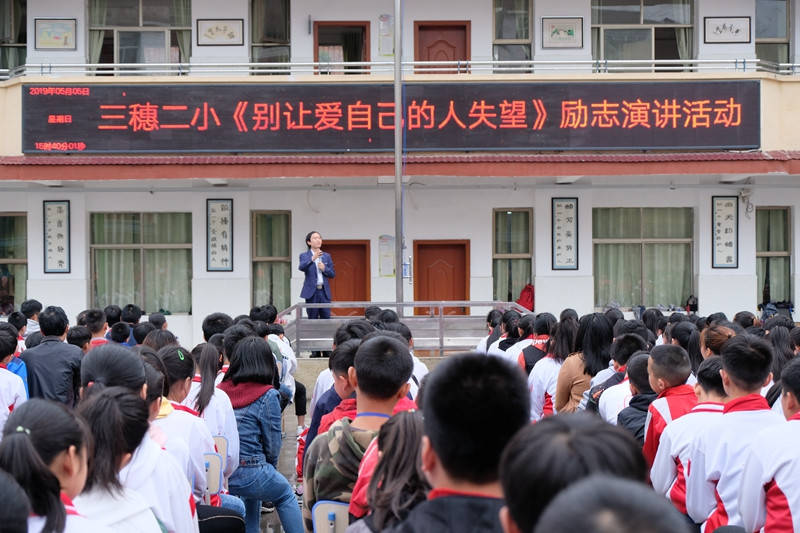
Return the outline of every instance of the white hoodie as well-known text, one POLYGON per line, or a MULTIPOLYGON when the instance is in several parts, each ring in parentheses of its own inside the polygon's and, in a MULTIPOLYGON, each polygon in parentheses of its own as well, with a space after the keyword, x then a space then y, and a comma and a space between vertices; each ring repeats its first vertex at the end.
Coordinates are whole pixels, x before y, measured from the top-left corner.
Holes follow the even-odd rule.
POLYGON ((161 529, 152 510, 142 496, 134 490, 124 488, 120 494, 111 493, 102 489, 96 488, 88 492, 84 492, 75 499, 75 505, 79 513, 87 518, 110 528, 119 533, 160 533, 161 529))

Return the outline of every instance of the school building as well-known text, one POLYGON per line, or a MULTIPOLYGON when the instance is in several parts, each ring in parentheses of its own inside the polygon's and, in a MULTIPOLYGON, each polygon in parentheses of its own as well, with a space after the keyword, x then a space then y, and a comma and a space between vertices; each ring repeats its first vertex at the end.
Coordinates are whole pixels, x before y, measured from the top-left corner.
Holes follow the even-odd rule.
MULTIPOLYGON (((404 0, 402 9, 404 142, 403 219, 406 300, 515 300, 526 283, 535 285, 537 312, 574 307, 580 314, 612 306, 679 308, 696 295, 700 313, 756 311, 759 302, 798 302, 800 123, 800 7, 792 0, 404 0)), ((29 297, 64 306, 71 318, 86 307, 135 302, 147 312, 168 311, 170 327, 184 339, 199 340, 201 319, 212 311, 240 314, 253 305, 271 302, 280 310, 298 302, 303 278, 297 267, 307 231, 318 230, 335 262, 334 300, 387 302, 395 300, 395 213, 392 80, 394 9, 392 0, 0 0, 0 119, 0 311, 7 312, 29 297)))

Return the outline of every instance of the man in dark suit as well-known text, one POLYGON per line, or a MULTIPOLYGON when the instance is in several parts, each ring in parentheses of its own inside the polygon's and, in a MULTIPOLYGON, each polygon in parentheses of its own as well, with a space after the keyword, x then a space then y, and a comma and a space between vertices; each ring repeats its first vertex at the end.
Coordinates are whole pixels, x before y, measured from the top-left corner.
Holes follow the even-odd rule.
MULTIPOLYGON (((305 279, 300 296, 305 299, 307 303, 330 303, 331 297, 329 279, 336 277, 331 255, 321 250, 322 240, 320 233, 313 230, 307 234, 306 239, 308 250, 299 256, 299 270, 305 272, 305 279)), ((309 308, 307 311, 309 319, 330 318, 330 308, 309 308)))

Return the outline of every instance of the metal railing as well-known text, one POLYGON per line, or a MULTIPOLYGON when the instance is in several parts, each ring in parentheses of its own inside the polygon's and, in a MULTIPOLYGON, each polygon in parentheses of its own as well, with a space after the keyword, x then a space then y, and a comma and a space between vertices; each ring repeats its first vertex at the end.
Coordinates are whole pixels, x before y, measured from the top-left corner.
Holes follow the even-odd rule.
POLYGON ((327 319, 308 319, 304 310, 311 308, 342 309, 361 309, 371 306, 395 309, 404 323, 411 329, 414 340, 414 345, 417 350, 438 352, 440 356, 449 351, 461 351, 474 348, 478 340, 485 335, 485 311, 473 314, 463 313, 467 309, 472 313, 478 308, 485 309, 515 310, 521 313, 531 312, 515 302, 491 301, 441 301, 393 302, 360 302, 298 303, 280 312, 277 319, 284 326, 285 336, 291 341, 296 353, 314 351, 330 350, 334 332, 343 323, 362 316, 338 316, 327 319), (448 314, 448 310, 461 308, 463 314, 448 314), (412 309, 414 314, 404 315, 407 309, 412 309), (428 311, 423 314, 417 314, 418 310, 428 311))
MULTIPOLYGON (((800 73, 800 64, 788 63, 775 63, 757 59, 732 58, 704 60, 607 60, 543 61, 539 60, 517 61, 474 60, 468 61, 406 61, 402 63, 402 71, 406 74, 452 74, 456 75, 586 73, 600 74, 621 73, 717 72, 743 72, 748 73, 763 72, 781 75, 794 75, 800 73)), ((390 61, 362 62, 216 63, 32 63, 0 71, 0 81, 23 76, 117 76, 256 75, 282 75, 289 76, 337 74, 342 75, 392 75, 394 62, 390 61)))

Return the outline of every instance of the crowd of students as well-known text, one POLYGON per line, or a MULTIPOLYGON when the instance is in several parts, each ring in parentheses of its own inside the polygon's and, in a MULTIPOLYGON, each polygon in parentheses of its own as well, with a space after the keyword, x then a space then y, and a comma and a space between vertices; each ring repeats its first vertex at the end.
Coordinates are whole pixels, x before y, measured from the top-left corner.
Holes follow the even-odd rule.
POLYGON ((167 316, 152 314, 145 323, 136 305, 85 310, 71 327, 63 309, 28 300, 0 326, 0 485, 2 530, 15 532, 128 531, 133 532, 260 531, 262 507, 274 506, 286 533, 315 530, 315 505, 331 500, 349 505, 349 533, 454 531, 537 532, 712 532, 726 526, 767 533, 800 530, 800 458, 793 439, 800 436, 800 331, 788 317, 776 316, 762 322, 749 312, 738 313, 730 322, 721 312, 705 318, 646 310, 640 320, 626 320, 618 310, 579 316, 569 308, 559 315, 491 311, 487 317, 488 334, 471 353, 449 355, 431 371, 413 354, 413 333, 393 311, 374 307, 335 330, 328 367, 318 376, 312 393, 310 427, 305 427, 305 387, 294 379, 298 361, 270 305, 235 318, 219 312, 203 321, 204 342, 187 350, 168 329, 167 316), (282 443, 281 415, 292 401, 299 419, 296 484, 276 468, 282 443), (207 456, 220 453, 224 488, 217 494, 208 494, 207 456))

